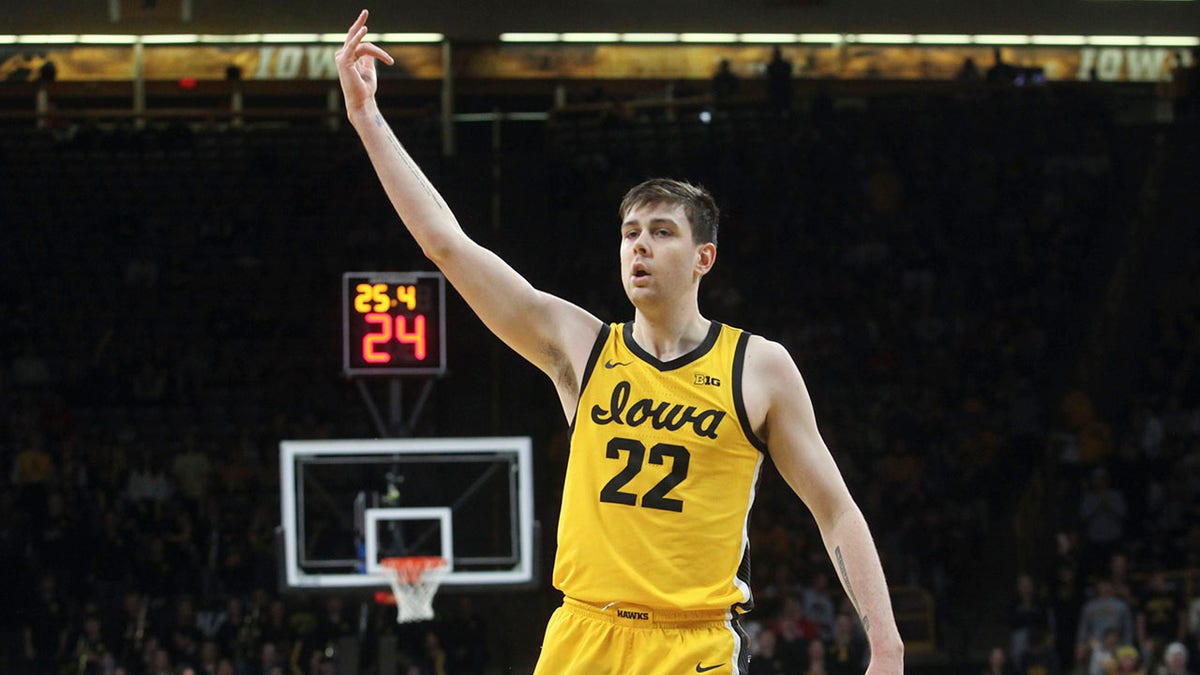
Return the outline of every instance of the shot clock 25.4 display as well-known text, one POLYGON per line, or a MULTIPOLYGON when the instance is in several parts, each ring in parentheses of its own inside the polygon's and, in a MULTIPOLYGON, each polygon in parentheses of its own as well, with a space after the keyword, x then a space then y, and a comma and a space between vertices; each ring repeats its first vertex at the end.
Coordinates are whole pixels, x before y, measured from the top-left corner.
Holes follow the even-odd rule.
POLYGON ((438 272, 345 272, 343 276, 343 371, 350 375, 440 374, 445 371, 444 277, 438 272))

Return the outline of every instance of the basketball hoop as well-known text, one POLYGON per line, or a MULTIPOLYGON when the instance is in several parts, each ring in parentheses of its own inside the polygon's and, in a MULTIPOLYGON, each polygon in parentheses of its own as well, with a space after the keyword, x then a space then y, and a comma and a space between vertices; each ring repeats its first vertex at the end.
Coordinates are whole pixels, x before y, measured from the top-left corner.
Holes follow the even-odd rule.
POLYGON ((418 556, 414 557, 393 557, 380 559, 380 564, 389 581, 393 593, 380 592, 376 594, 377 602, 397 605, 397 623, 405 623, 430 620, 434 617, 432 601, 441 582, 448 571, 448 563, 444 558, 436 556, 418 556))

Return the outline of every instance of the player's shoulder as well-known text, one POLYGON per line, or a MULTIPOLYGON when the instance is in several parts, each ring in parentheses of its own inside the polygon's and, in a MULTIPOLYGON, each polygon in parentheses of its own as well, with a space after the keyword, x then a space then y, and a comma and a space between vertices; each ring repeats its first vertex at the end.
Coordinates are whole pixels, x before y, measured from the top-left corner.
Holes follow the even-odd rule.
POLYGON ((771 387, 773 383, 786 384, 792 382, 799 374, 795 361, 786 347, 780 342, 752 333, 746 343, 745 356, 745 372, 747 384, 771 387))
POLYGON ((746 358, 765 362, 769 364, 794 363, 790 353, 783 344, 760 335, 748 333, 748 339, 746 345, 746 358))
POLYGON ((803 379, 790 353, 784 345, 774 340, 757 335, 751 335, 746 342, 744 368, 741 378, 741 390, 746 409, 752 420, 763 421, 767 411, 791 400, 804 389, 803 379))

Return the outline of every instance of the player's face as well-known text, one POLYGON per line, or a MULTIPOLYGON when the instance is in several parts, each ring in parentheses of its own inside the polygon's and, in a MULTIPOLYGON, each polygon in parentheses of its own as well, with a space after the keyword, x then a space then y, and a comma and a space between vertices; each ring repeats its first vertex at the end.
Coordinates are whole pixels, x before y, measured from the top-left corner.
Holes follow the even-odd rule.
POLYGON ((715 258, 715 246, 709 243, 697 244, 693 242, 691 225, 682 204, 650 203, 633 208, 627 214, 621 226, 621 245, 620 250, 622 282, 627 295, 636 306, 646 302, 670 302, 683 295, 695 293, 699 279, 710 269, 715 258))

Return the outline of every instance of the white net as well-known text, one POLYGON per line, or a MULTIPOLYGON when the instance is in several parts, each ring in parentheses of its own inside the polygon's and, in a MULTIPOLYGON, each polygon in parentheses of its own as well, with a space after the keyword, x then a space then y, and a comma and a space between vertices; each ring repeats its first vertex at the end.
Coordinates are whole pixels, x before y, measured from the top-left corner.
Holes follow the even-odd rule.
POLYGON ((397 604, 397 623, 405 623, 430 620, 434 617, 432 601, 448 569, 446 561, 440 558, 393 558, 381 561, 390 584, 397 604))

